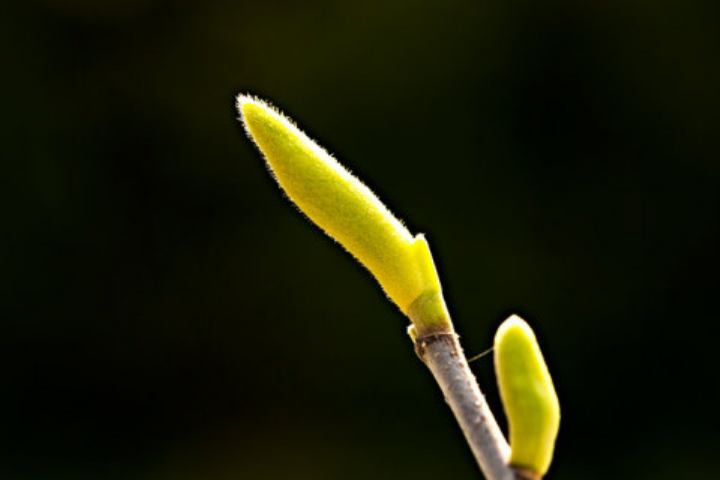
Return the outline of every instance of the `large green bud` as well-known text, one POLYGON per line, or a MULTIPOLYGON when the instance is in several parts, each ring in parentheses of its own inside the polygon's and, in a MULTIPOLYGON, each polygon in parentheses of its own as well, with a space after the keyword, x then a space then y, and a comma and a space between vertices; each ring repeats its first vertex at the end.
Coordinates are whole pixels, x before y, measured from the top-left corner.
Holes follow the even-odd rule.
POLYGON ((238 109, 247 132, 264 156, 275 179, 288 196, 307 217, 343 246, 373 274, 392 301, 411 318, 419 334, 452 329, 442 295, 439 280, 427 242, 422 235, 413 236, 396 217, 392 215, 368 187, 363 184, 336 160, 307 136, 287 118, 264 102, 242 94, 238 99, 238 109))

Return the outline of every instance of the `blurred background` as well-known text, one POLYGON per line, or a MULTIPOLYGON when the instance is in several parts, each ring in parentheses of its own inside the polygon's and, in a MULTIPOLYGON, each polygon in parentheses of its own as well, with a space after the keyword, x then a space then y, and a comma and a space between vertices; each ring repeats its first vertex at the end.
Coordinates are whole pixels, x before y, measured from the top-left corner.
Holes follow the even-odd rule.
MULTIPOLYGON (((720 3, 714 0, 611 0, 602 2, 465 0, 291 1, 35 0, 4 5, 0 21, 3 87, 0 264, 0 477, 4 480, 480 479, 480 474, 432 378, 413 353, 404 319, 362 267, 297 213, 281 195, 235 118, 234 95, 247 91, 272 100, 372 187, 414 232, 424 232, 430 240, 453 315, 469 357, 488 348, 501 320, 517 311, 535 326, 560 394, 564 418, 550 480, 720 478, 718 315, 720 140, 720 3)), ((503 423, 489 356, 472 363, 494 409, 503 423)))

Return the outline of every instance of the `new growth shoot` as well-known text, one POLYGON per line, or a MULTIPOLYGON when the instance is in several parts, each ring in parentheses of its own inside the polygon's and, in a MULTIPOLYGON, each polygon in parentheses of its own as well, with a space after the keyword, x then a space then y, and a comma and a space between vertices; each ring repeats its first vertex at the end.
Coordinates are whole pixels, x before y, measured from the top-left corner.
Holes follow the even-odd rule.
POLYGON ((559 424, 559 406, 551 378, 534 335, 528 324, 515 315, 507 320, 497 332, 494 348, 496 371, 502 399, 509 423, 510 445, 505 440, 469 368, 445 304, 438 276, 427 241, 422 234, 414 235, 383 205, 373 192, 276 109, 253 96, 241 95, 236 99, 241 120, 248 135, 259 149, 279 186, 306 216, 340 244, 371 272, 389 297, 412 322, 410 333, 418 354, 434 376, 464 433, 469 445, 483 472, 489 480, 537 480, 546 473, 551 461, 559 424))

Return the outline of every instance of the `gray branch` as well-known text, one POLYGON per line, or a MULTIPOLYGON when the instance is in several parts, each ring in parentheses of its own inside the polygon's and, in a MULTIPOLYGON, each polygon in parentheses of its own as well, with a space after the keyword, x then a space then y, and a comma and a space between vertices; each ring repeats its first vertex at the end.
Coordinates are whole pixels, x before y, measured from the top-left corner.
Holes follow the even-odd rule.
POLYGON ((459 424, 478 464, 487 480, 534 480, 528 473, 515 469, 508 465, 510 449, 482 393, 474 376, 470 370, 456 333, 439 333, 417 338, 415 342, 417 354, 429 368, 441 389, 459 424))

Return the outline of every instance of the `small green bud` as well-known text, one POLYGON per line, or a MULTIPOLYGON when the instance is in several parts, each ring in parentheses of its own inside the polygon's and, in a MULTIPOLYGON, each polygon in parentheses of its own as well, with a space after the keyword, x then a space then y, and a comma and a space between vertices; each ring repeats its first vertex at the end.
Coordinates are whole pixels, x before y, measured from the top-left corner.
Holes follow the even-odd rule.
POLYGON ((442 296, 439 280, 427 242, 422 235, 412 236, 402 223, 392 215, 368 187, 363 184, 330 155, 307 136, 287 118, 264 102, 252 97, 239 95, 238 108, 247 133, 263 154, 271 172, 282 189, 307 217, 342 245, 372 273, 390 298, 423 332, 451 329, 449 317, 442 296))
POLYGON ((549 468, 559 427, 560 416, 559 403, 552 381, 535 336, 528 324, 518 316, 513 315, 500 326, 495 336, 495 367, 502 400, 508 422, 511 454, 510 465, 532 471, 539 476, 543 476, 549 468))

